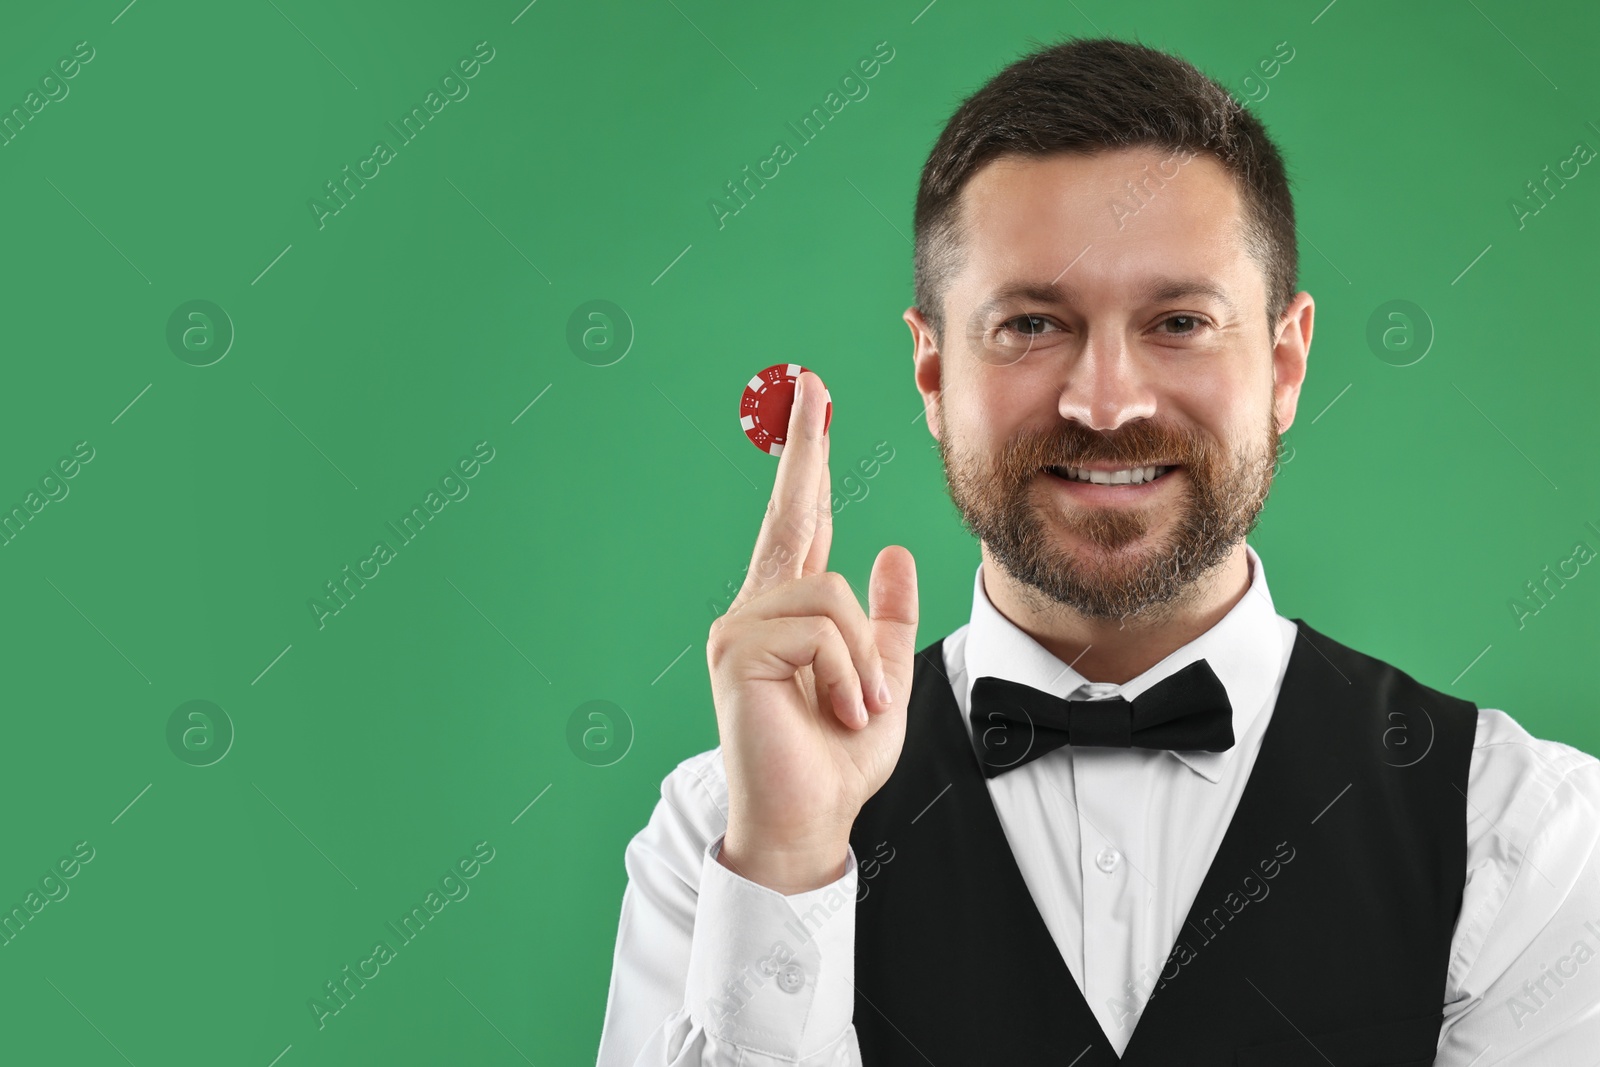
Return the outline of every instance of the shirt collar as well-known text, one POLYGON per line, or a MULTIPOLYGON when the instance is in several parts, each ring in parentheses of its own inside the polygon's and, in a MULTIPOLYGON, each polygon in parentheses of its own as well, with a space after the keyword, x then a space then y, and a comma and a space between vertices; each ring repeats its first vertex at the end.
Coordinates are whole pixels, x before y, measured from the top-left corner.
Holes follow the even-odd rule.
MULTIPOLYGON (((1094 696, 1120 695, 1130 700, 1177 671, 1202 658, 1207 661, 1226 690, 1232 709, 1235 745, 1223 752, 1164 750, 1194 771, 1215 784, 1239 748, 1239 743, 1262 712, 1276 682, 1282 662, 1284 633, 1268 589, 1261 559, 1251 545, 1245 544, 1251 580, 1246 594, 1213 627, 1124 684, 1091 683, 1010 621, 990 602, 983 585, 981 562, 974 579, 973 608, 964 643, 963 707, 970 708, 971 685, 979 677, 992 676, 1020 682, 1064 699, 1087 684, 1094 696)), ((970 718, 963 716, 971 736, 970 718)))

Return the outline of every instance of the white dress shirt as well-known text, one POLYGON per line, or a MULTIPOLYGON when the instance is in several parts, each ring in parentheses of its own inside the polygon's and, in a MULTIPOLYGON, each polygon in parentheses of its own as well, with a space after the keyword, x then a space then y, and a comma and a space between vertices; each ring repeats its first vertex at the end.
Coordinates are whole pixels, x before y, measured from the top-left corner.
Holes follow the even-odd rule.
MULTIPOLYGON (((1223 753, 1065 746, 987 781, 1000 823, 1051 936, 1112 1046, 1121 1055, 1228 826, 1260 747, 1294 643, 1296 625, 1275 611, 1259 555, 1247 544, 1251 589, 1215 626, 1124 685, 1089 682, 1002 616, 985 594, 980 565, 975 576, 971 620, 944 641, 945 666, 966 730, 972 684, 984 674, 1015 680, 1063 697, 1135 696, 1196 660, 1205 657, 1228 692, 1237 742, 1223 753)), ((861 1065, 853 1024, 855 901, 869 890, 875 862, 848 854, 845 875, 827 887, 787 896, 742 878, 715 859, 727 824, 728 785, 719 747, 685 760, 666 777, 652 817, 625 850, 627 871, 598 1067, 767 1067, 782 1064, 861 1065)), ((1565 744, 1532 737, 1502 710, 1480 710, 1467 789, 1467 864, 1463 901, 1451 944, 1437 1067, 1594 1065, 1600 1058, 1600 761, 1565 744)))

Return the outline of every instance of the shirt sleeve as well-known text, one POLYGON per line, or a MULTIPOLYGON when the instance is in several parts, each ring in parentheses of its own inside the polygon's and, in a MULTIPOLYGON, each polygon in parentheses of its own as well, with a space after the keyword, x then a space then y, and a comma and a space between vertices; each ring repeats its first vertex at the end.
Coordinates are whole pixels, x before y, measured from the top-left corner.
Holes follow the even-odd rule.
POLYGON ((683 762, 666 778, 648 824, 629 842, 623 859, 627 872, 597 1067, 861 1067, 853 1024, 855 896, 858 882, 856 856, 849 850, 844 874, 837 881, 805 893, 785 895, 744 878, 717 861, 726 825, 726 782, 718 749, 683 762))
POLYGON ((1478 746, 1474 751, 1467 792, 1468 856, 1467 883, 1453 941, 1437 1067, 1514 1067, 1591 1062, 1600 1043, 1600 761, 1566 745, 1531 737, 1503 711, 1480 710, 1478 746))

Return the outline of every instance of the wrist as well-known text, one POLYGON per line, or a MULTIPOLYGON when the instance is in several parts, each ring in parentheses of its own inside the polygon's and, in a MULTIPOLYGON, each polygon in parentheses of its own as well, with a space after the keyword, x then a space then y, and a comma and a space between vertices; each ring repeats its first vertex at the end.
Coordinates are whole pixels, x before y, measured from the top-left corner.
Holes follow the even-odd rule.
POLYGON ((720 864, 744 878, 785 895, 791 895, 820 888, 838 880, 845 874, 848 864, 848 839, 793 846, 775 845, 769 842, 747 841, 728 832, 715 856, 720 864))

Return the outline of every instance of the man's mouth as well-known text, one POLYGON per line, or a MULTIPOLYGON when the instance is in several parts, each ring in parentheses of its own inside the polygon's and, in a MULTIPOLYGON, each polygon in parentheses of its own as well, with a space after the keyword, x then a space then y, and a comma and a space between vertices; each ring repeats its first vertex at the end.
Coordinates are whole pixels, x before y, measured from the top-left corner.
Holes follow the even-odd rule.
POLYGON ((1064 480, 1105 485, 1139 485, 1154 481, 1177 468, 1172 465, 1154 465, 1106 471, 1067 466, 1047 467, 1049 473, 1064 480))

